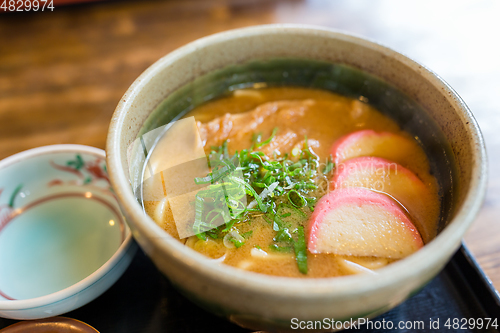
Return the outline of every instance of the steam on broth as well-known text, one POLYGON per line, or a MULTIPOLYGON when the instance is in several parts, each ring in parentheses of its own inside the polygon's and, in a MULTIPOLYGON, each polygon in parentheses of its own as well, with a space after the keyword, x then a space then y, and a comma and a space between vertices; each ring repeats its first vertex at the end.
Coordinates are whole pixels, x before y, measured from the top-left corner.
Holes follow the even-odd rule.
POLYGON ((144 201, 145 210, 163 229, 186 245, 210 258, 238 268, 264 274, 294 277, 331 277, 365 272, 372 273, 377 269, 414 252, 436 235, 440 206, 437 180, 430 173, 429 159, 412 135, 401 130, 396 123, 360 99, 353 99, 322 90, 287 87, 273 88, 238 90, 228 96, 205 103, 191 111, 188 116, 194 116, 203 148, 210 161, 210 173, 192 181, 209 187, 193 195, 194 226, 198 227, 196 235, 180 239, 167 192, 163 200, 144 201), (227 204, 231 213, 229 218, 212 203, 220 199, 227 204), (205 227, 218 221, 216 228, 205 227), (230 176, 237 171, 241 177, 230 176), (223 187, 225 192, 215 191, 223 187))

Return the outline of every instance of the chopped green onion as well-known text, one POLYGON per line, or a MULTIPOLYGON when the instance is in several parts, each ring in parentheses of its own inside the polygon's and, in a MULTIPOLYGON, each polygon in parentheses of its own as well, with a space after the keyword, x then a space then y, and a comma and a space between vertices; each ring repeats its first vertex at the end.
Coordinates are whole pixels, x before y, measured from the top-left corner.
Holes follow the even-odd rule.
POLYGON ((241 236, 246 239, 247 239, 252 236, 253 232, 253 230, 251 230, 249 231, 241 234, 241 236))
POLYGON ((307 251, 306 247, 304 231, 302 226, 300 226, 297 230, 298 239, 297 240, 294 244, 294 250, 295 252, 296 260, 299 270, 302 274, 307 274, 308 269, 307 260, 307 251))
POLYGON ((300 183, 296 183, 294 186, 295 189, 316 189, 317 187, 318 186, 314 184, 310 184, 303 182, 298 182, 300 183))
POLYGON ((267 223, 271 225, 274 223, 273 219, 267 216, 268 215, 264 215, 262 216, 267 223))
POLYGON ((288 229, 286 228, 284 228, 279 230, 273 240, 276 242, 288 242, 292 240, 292 237, 288 229))
POLYGON ((214 239, 218 239, 219 238, 217 234, 212 232, 207 232, 206 234, 209 236, 214 239))
POLYGON ((229 179, 245 186, 247 193, 248 194, 254 197, 259 207, 262 211, 266 211, 268 209, 267 208, 262 201, 262 200, 255 190, 251 187, 251 185, 244 181, 236 177, 230 175, 229 179))
POLYGON ((275 231, 279 231, 280 229, 280 228, 279 224, 275 221, 273 221, 273 230, 275 231))
POLYGON ((315 206, 317 202, 317 199, 315 198, 306 198, 307 202, 308 202, 307 204, 309 208, 312 211, 310 212, 314 211, 315 206))
POLYGON ((334 162, 333 164, 333 159, 331 154, 330 154, 325 166, 324 171, 323 169, 323 174, 327 175, 328 174, 330 173, 335 166, 334 162))
POLYGON ((230 241, 234 244, 236 248, 239 248, 244 245, 244 242, 241 241, 237 239, 233 238, 231 238, 230 241))
MULTIPOLYGON (((208 158, 212 172, 205 177, 196 178, 195 183, 200 185, 209 184, 207 188, 197 193, 195 201, 195 219, 193 228, 198 238, 206 240, 208 236, 215 239, 223 237, 226 246, 239 248, 245 244, 245 240, 252 236, 253 230, 234 236, 239 230, 234 228, 235 224, 244 222, 249 224, 253 217, 261 215, 275 232, 274 243, 270 248, 279 252, 295 252, 299 272, 307 274, 307 253, 303 226, 309 212, 313 210, 316 199, 308 196, 322 194, 310 191, 317 190, 316 179, 321 170, 319 168, 319 159, 310 148, 307 136, 304 137, 304 146, 292 150, 292 154, 276 155, 271 159, 263 152, 254 150, 272 142, 278 132, 278 128, 274 128, 270 136, 262 142, 262 134, 254 134, 252 146, 229 156, 227 141, 218 147, 214 147, 208 158), (226 224, 219 227, 221 220, 226 224), (239 172, 239 178, 233 171, 239 172)), ((330 172, 334 167, 331 156, 323 170, 323 174, 330 172)))
POLYGON ((303 207, 307 204, 307 200, 295 190, 293 190, 289 192, 287 196, 291 204, 296 207, 303 207))
POLYGON ((206 241, 207 239, 207 237, 205 233, 203 232, 204 233, 200 233, 196 234, 197 238, 200 238, 198 239, 202 240, 206 241))
POLYGON ((223 155, 225 158, 229 158, 229 155, 227 145, 227 140, 225 140, 222 145, 222 151, 223 155))
POLYGON ((302 163, 299 161, 295 163, 289 167, 290 170, 294 170, 300 168, 302 168, 302 163))
POLYGON ((258 148, 268 144, 269 143, 270 143, 275 136, 278 130, 278 127, 275 127, 272 132, 271 136, 266 140, 262 142, 255 145, 256 148, 258 148))
POLYGON ((266 156, 263 152, 259 151, 256 151, 249 154, 252 157, 256 158, 264 156, 266 156))
POLYGON ((226 227, 221 231, 225 232, 228 232, 238 220, 237 219, 233 219, 231 220, 225 224, 226 227))

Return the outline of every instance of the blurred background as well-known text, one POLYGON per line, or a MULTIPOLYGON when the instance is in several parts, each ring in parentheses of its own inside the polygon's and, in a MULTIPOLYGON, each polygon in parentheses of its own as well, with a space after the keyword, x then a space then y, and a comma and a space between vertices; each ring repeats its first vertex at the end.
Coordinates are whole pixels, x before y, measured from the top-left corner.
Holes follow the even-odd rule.
POLYGON ((136 77, 159 58, 178 47, 198 38, 224 30, 267 23, 300 23, 326 26, 366 37, 403 53, 436 72, 458 92, 469 106, 479 122, 486 140, 490 162, 490 182, 486 203, 466 239, 468 245, 498 290, 500 285, 500 198, 500 117, 498 98, 500 94, 500 48, 498 44, 500 32, 500 0, 446 1, 423 0, 417 1, 375 0, 276 0, 90 1, 76 4, 70 0, 54 1, 53 11, 0 12, 0 159, 29 148, 58 143, 76 143, 104 148, 108 125, 115 107, 123 94, 136 77))

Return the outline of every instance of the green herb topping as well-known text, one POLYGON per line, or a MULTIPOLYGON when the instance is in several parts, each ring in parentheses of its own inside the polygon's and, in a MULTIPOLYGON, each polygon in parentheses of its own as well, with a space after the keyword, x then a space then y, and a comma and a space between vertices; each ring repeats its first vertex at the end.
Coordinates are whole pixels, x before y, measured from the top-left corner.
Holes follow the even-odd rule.
POLYGON ((245 241, 252 236, 253 230, 239 234, 237 227, 243 223, 250 223, 253 218, 261 215, 276 233, 270 249, 274 251, 294 253, 299 271, 307 275, 307 250, 304 232, 304 225, 308 216, 313 210, 318 197, 324 193, 320 183, 326 179, 324 175, 330 172, 334 167, 331 156, 323 170, 319 171, 319 159, 309 147, 307 137, 302 148, 294 149, 290 158, 288 154, 276 156, 272 159, 262 152, 258 150, 271 142, 278 132, 276 127, 269 138, 263 141, 260 133, 254 134, 251 149, 242 149, 230 157, 226 141, 219 147, 213 147, 208 159, 211 171, 206 177, 194 178, 195 184, 208 184, 207 188, 197 192, 195 202, 195 218, 193 229, 198 238, 205 240, 209 237, 216 239, 221 238, 239 248, 245 245, 245 241))

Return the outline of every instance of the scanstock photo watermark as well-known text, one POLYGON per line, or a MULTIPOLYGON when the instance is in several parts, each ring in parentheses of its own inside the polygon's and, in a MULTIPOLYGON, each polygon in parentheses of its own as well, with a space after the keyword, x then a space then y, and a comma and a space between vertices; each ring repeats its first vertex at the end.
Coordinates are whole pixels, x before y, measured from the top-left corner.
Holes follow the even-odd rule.
POLYGON ((339 321, 332 318, 324 318, 323 320, 307 321, 296 318, 291 318, 291 330, 336 330, 361 329, 361 328, 373 330, 409 330, 413 331, 426 330, 435 330, 442 331, 455 330, 492 329, 490 328, 498 329, 498 318, 448 318, 444 320, 441 318, 429 318, 429 320, 401 321, 391 321, 384 319, 376 320, 372 320, 365 318, 352 319, 344 321, 339 321))

